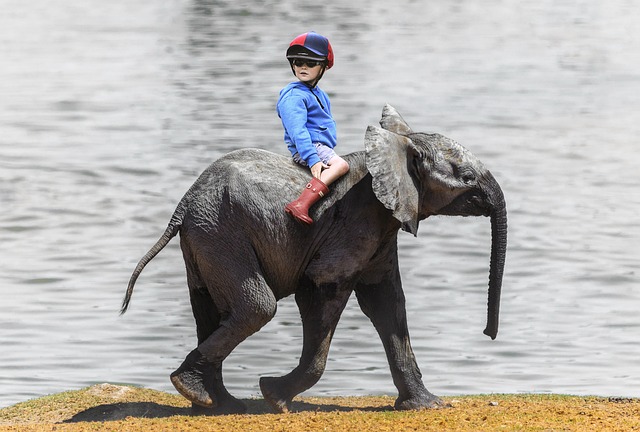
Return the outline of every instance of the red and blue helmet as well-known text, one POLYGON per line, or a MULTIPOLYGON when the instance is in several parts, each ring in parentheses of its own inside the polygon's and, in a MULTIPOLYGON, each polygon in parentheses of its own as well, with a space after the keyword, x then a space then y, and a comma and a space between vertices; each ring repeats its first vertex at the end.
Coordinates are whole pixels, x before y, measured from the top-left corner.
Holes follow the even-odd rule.
POLYGON ((298 36, 291 42, 287 51, 286 56, 290 61, 296 58, 300 58, 321 61, 326 61, 326 69, 330 69, 334 63, 334 57, 333 50, 329 41, 326 37, 312 31, 298 36))

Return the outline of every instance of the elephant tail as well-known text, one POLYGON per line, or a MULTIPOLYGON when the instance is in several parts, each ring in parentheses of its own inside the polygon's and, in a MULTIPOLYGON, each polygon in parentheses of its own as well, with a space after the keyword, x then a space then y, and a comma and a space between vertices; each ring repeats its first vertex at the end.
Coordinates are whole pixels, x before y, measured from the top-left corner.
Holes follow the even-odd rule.
POLYGON ((141 258, 132 274, 128 284, 128 287, 120 311, 120 315, 123 315, 127 310, 132 296, 135 283, 140 274, 146 265, 170 242, 172 238, 176 236, 180 229, 182 224, 182 217, 180 212, 175 212, 172 218, 164 233, 151 249, 141 258))

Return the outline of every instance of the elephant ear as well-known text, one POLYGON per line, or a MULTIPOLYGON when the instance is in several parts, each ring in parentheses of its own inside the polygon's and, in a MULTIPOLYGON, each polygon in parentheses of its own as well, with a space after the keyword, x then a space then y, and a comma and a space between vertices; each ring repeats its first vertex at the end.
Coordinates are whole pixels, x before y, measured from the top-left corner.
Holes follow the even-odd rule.
POLYGON ((400 135, 407 136, 413 132, 409 126, 400 115, 395 108, 388 104, 383 108, 382 117, 380 121, 380 125, 386 130, 393 132, 400 135))
POLYGON ((368 126, 365 136, 365 144, 366 166, 372 176, 372 185, 375 196, 385 207, 393 212, 393 216, 402 223, 402 229, 416 236, 418 227, 419 192, 409 171, 414 164, 408 159, 415 157, 417 153, 410 139, 393 132, 373 126, 368 126))

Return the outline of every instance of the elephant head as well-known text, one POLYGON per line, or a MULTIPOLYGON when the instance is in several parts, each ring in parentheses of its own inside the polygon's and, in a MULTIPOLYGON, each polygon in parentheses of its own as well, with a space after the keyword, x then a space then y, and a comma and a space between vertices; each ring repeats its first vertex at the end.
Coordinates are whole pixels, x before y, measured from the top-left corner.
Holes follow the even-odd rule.
POLYGON ((502 190, 492 175, 475 156, 463 147, 450 139, 438 134, 415 133, 392 106, 386 105, 380 123, 382 128, 370 126, 365 135, 366 166, 372 176, 374 193, 378 199, 402 225, 402 229, 417 236, 418 222, 432 215, 491 216, 492 244, 489 282, 487 327, 483 332, 495 340, 498 328, 500 297, 507 242, 507 226, 506 207, 502 190))

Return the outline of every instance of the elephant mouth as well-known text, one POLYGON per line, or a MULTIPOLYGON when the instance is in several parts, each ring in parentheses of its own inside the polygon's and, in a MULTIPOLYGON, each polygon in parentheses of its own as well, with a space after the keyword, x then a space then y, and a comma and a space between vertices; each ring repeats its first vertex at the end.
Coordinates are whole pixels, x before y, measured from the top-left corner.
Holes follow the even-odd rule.
POLYGON ((455 198, 451 203, 441 209, 438 213, 442 215, 457 216, 490 216, 492 209, 485 194, 477 190, 470 190, 455 198))

